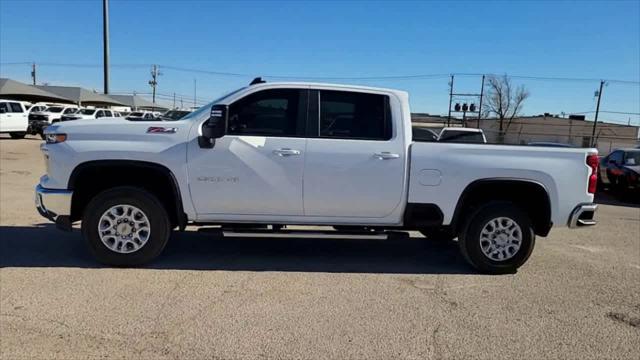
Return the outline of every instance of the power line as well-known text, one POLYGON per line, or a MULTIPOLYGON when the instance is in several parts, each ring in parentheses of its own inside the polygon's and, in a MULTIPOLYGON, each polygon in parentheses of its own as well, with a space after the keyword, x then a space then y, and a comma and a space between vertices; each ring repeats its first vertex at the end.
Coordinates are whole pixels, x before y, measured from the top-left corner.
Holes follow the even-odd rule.
MULTIPOLYGON (((263 77, 275 79, 297 79, 320 80, 392 80, 415 79, 438 78, 448 77, 452 75, 459 76, 501 76, 505 75, 515 79, 521 79, 547 81, 586 82, 598 82, 603 80, 610 83, 640 85, 640 81, 615 79, 593 78, 556 77, 544 76, 516 75, 491 73, 437 73, 433 74, 418 74, 396 75, 365 76, 359 77, 325 76, 279 75, 281 74, 262 74, 263 77)), ((156 64, 164 68, 177 71, 196 73, 219 76, 240 77, 246 78, 255 76, 261 74, 256 74, 216 71, 170 65, 156 64)), ((101 64, 75 63, 52 63, 38 63, 39 66, 74 67, 83 67, 87 68, 96 67, 102 67, 101 64)), ((112 67, 123 68, 147 68, 153 64, 124 64, 111 64, 112 67)), ((0 65, 29 65, 33 62, 5 62, 0 65)))
MULTIPOLYGON (((427 78, 448 77, 450 74, 426 74, 404 75, 379 76, 357 77, 320 76, 299 76, 285 75, 263 74, 261 77, 277 79, 287 79, 332 80, 375 80, 398 79, 410 79, 427 78)), ((168 65, 163 65, 163 68, 179 71, 214 75, 238 77, 254 77, 258 74, 237 73, 214 71, 190 68, 172 66, 168 65)))
POLYGON ((611 79, 597 78, 582 78, 560 77, 531 76, 523 75, 502 74, 492 73, 454 73, 454 75, 459 76, 497 76, 495 77, 503 76, 507 76, 511 78, 518 79, 536 80, 545 81, 554 81, 577 82, 597 82, 604 81, 612 83, 631 84, 640 85, 640 81, 628 80, 611 79))
MULTIPOLYGON (((622 114, 625 115, 640 115, 640 113, 630 112, 610 111, 600 110, 600 113, 622 114)), ((585 111, 583 112, 571 112, 568 114, 573 114, 577 115, 580 114, 584 114, 595 113, 595 111, 585 111)))

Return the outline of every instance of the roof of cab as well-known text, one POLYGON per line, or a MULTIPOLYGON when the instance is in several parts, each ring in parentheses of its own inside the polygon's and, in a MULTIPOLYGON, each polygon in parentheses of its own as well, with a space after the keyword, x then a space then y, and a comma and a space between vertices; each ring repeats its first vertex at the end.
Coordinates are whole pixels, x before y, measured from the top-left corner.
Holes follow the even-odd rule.
POLYGON ((357 85, 345 84, 328 83, 306 82, 263 82, 248 86, 251 88, 287 87, 302 88, 332 88, 348 90, 381 92, 387 92, 408 95, 406 91, 395 89, 357 85))

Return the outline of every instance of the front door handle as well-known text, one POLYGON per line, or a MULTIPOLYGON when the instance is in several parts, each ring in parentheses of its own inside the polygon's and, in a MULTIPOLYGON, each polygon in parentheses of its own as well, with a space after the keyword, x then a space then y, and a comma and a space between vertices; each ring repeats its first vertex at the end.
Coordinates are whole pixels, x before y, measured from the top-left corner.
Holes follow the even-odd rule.
POLYGON ((273 152, 274 154, 282 157, 300 155, 302 151, 288 148, 282 148, 280 149, 273 150, 273 152))
POLYGON ((397 159, 400 158, 400 155, 398 154, 387 152, 378 152, 380 153, 375 153, 374 156, 375 157, 381 160, 397 159))

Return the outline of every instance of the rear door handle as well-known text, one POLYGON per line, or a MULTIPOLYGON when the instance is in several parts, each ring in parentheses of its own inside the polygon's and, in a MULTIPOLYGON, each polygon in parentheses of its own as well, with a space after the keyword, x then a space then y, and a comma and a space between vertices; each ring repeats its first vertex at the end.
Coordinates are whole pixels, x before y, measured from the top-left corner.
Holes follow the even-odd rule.
POLYGON ((381 160, 397 159, 400 158, 400 155, 398 154, 387 152, 378 152, 380 153, 375 153, 374 156, 375 157, 381 160))
POLYGON ((300 155, 302 151, 288 148, 282 148, 280 149, 273 150, 273 152, 274 154, 282 157, 300 155))

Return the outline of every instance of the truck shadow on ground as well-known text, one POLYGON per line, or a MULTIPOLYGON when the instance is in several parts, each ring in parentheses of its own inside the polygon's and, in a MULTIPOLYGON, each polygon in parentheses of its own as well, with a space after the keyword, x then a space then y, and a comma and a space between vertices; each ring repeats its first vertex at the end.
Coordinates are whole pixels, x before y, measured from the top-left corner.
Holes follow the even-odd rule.
MULTIPOLYGON (((161 256, 153 262, 143 267, 149 269, 200 270, 310 272, 345 273, 435 274, 477 274, 464 261, 458 253, 456 243, 422 238, 411 238, 407 236, 395 236, 388 240, 321 239, 286 238, 225 238, 219 235, 194 231, 189 231, 182 233, 175 233, 161 256)), ((104 267, 96 262, 89 253, 79 231, 68 233, 59 231, 53 225, 45 224, 31 227, 11 226, 0 226, 0 267, 63 267, 96 268, 104 267)))
POLYGON ((640 208, 640 193, 636 194, 623 194, 617 193, 613 191, 598 191, 595 196, 594 201, 595 203, 605 205, 619 206, 636 208, 640 208))

